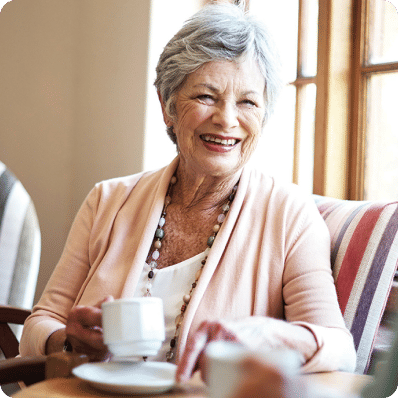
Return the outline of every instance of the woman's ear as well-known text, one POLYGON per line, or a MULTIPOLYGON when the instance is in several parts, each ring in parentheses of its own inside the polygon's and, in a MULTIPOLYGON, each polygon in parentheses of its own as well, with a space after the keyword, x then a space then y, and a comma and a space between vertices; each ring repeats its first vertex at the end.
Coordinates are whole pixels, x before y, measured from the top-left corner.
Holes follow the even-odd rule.
POLYGON ((163 117, 165 123, 167 127, 171 127, 173 126, 173 122, 171 117, 168 114, 166 110, 166 106, 164 102, 161 94, 159 90, 157 92, 159 100, 161 105, 163 117))

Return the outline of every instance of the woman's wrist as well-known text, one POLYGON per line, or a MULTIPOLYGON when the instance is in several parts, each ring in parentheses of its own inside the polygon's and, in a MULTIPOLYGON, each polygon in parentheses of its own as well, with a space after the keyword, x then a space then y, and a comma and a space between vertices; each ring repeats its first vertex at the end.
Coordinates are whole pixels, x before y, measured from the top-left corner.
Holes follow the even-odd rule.
POLYGON ((55 352, 59 352, 64 350, 65 343, 66 337, 65 329, 63 328, 57 330, 51 334, 48 338, 46 342, 45 349, 45 354, 48 355, 55 352))
POLYGON ((71 352, 73 351, 73 347, 69 340, 68 339, 67 337, 64 342, 63 351, 66 352, 71 352))

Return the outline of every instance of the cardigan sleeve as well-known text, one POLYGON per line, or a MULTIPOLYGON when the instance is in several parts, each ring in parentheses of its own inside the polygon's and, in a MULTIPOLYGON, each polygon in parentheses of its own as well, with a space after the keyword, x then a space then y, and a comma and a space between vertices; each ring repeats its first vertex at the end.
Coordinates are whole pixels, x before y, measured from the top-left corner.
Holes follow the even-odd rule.
POLYGON ((305 327, 313 333, 318 348, 315 354, 304 366, 302 370, 306 372, 341 370, 348 371, 355 371, 356 354, 352 337, 345 325, 339 306, 330 264, 330 239, 329 232, 312 199, 299 200, 286 205, 285 210, 286 218, 286 256, 283 277, 283 289, 284 311, 286 320, 295 324, 305 327))
POLYGON ((38 303, 34 307, 31 314, 26 320, 21 338, 20 351, 22 355, 31 355, 44 354, 46 341, 51 334, 57 330, 65 327, 69 312, 74 305, 95 305, 107 295, 117 296, 122 288, 127 270, 123 273, 115 269, 114 265, 123 262, 119 259, 121 251, 130 232, 129 228, 130 218, 119 215, 127 205, 127 212, 136 210, 137 214, 141 208, 131 197, 135 187, 145 173, 139 173, 134 175, 107 180, 96 184, 84 201, 77 214, 71 228, 61 257, 38 303), (104 269, 103 264, 108 255, 113 240, 115 241, 113 254, 107 263, 108 267, 104 269), (115 225, 119 220, 121 227, 115 232, 115 225), (114 239, 115 234, 118 238, 114 239))
POLYGON ((74 304, 81 288, 88 275, 90 269, 89 254, 90 234, 92 227, 98 200, 98 191, 95 187, 87 197, 76 216, 67 239, 63 253, 38 303, 34 307, 31 314, 27 319, 24 326, 20 344, 20 352, 22 356, 45 354, 45 345, 48 338, 53 332, 64 327, 70 310, 74 304))
MULTIPOLYGON (((328 229, 311 198, 294 188, 288 190, 276 188, 267 203, 264 227, 266 232, 251 234, 254 247, 258 242, 253 235, 260 236, 261 242, 259 246, 265 259, 257 258, 258 264, 254 265, 254 277, 259 281, 255 286, 252 293, 256 300, 256 308, 249 317, 236 317, 229 312, 223 320, 225 327, 236 335, 240 342, 254 352, 276 349, 283 347, 301 351, 302 355, 302 372, 315 372, 340 370, 351 372, 355 370, 356 354, 352 337, 345 325, 339 306, 330 263, 330 239, 328 229), (311 332, 316 343, 316 351, 314 352, 288 324, 305 328, 311 332)), ((234 288, 240 296, 240 301, 244 304, 245 289, 241 289, 243 283, 247 291, 250 280, 242 273, 234 279, 234 288)), ((244 270, 249 269, 249 261, 243 260, 244 270)), ((256 250, 256 247, 244 250, 244 254, 256 250)), ((256 219, 251 218, 250 226, 255 225, 256 219)))

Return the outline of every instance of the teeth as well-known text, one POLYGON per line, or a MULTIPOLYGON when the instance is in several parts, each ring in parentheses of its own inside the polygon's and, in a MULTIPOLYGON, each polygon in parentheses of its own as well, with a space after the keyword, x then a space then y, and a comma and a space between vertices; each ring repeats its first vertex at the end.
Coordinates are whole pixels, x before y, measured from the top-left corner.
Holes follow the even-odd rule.
POLYGON ((214 142, 220 144, 230 146, 232 146, 236 144, 237 140, 233 139, 225 139, 215 138, 211 136, 207 136, 207 135, 202 137, 204 141, 210 142, 214 142))

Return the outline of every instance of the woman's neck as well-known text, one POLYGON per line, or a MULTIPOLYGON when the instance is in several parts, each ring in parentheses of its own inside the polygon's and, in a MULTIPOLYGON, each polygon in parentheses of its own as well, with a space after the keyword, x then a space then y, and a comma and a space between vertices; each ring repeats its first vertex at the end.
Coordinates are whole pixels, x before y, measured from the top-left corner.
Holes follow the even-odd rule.
POLYGON ((226 199, 230 194, 234 186, 240 178, 241 171, 227 177, 217 177, 185 172, 182 168, 178 167, 176 172, 177 182, 173 189, 172 202, 176 205, 178 205, 187 210, 194 209, 201 211, 208 211, 216 208, 225 202, 226 199))

